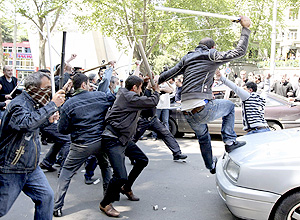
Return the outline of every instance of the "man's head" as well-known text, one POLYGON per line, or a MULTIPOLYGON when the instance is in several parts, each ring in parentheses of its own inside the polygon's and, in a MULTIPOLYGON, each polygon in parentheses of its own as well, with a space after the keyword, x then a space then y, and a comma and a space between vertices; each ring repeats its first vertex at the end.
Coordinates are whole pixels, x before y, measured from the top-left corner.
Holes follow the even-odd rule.
POLYGON ((51 87, 51 80, 49 75, 45 73, 41 72, 34 72, 36 73, 29 74, 25 79, 24 84, 25 90, 32 86, 38 88, 47 88, 51 87))
POLYGON ((260 74, 256 75, 255 76, 255 83, 259 83, 262 82, 262 78, 260 74))
POLYGON ((203 38, 199 43, 199 45, 204 45, 208 47, 208 49, 211 49, 215 47, 215 43, 213 39, 206 37, 207 38, 203 38))
POLYGON ((3 67, 3 72, 4 76, 8 79, 12 78, 13 74, 13 72, 12 67, 6 65, 6 66, 3 67))
POLYGON ((141 88, 143 83, 143 81, 140 77, 133 75, 134 76, 130 76, 126 79, 125 83, 125 87, 127 90, 137 92, 135 93, 140 94, 142 90, 141 88))
POLYGON ((96 74, 92 73, 91 74, 90 73, 88 77, 89 81, 90 82, 96 84, 97 81, 96 74))
POLYGON ((112 91, 114 91, 115 90, 117 85, 118 85, 119 81, 119 78, 115 76, 112 76, 110 81, 110 85, 109 86, 112 91))
POLYGON ((87 76, 81 73, 77 73, 73 78, 72 81, 73 79, 73 86, 75 90, 79 89, 80 88, 84 90, 89 91, 90 87, 89 86, 89 81, 87 76))
POLYGON ((242 79, 246 79, 246 74, 248 73, 244 70, 243 69, 240 73, 241 80, 242 79))
POLYGON ((182 81, 179 77, 178 79, 176 79, 175 83, 177 87, 182 87, 182 81))
POLYGON ((282 74, 281 77, 281 82, 284 83, 287 81, 288 81, 288 79, 287 74, 282 74))
POLYGON ((257 90, 257 84, 251 81, 249 82, 247 82, 244 87, 245 90, 251 93, 254 92, 258 91, 257 90))

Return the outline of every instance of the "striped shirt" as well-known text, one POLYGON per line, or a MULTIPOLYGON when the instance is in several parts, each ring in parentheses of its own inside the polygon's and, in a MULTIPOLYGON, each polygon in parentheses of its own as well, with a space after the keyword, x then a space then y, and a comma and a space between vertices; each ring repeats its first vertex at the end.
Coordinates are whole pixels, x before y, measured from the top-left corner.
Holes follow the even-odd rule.
POLYGON ((244 130, 252 129, 252 128, 264 126, 268 126, 268 125, 264 117, 264 110, 265 104, 266 102, 264 98, 260 97, 260 95, 254 92, 251 92, 249 98, 243 101, 242 102, 242 109, 244 130))

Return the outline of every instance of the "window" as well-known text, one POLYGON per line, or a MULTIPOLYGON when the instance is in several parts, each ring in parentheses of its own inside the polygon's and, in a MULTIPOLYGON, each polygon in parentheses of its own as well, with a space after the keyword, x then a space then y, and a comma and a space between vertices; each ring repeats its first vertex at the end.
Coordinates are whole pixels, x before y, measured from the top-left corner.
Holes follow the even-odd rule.
POLYGON ((295 29, 290 29, 288 35, 288 40, 296 40, 297 38, 297 30, 295 29))
POLYGON ((18 47, 17 49, 17 53, 22 53, 22 47, 18 47))
POLYGON ((31 53, 31 49, 29 48, 25 48, 25 53, 31 53))
POLYGON ((299 11, 297 8, 291 8, 289 11, 289 19, 293 20, 297 20, 298 19, 298 15, 299 11))

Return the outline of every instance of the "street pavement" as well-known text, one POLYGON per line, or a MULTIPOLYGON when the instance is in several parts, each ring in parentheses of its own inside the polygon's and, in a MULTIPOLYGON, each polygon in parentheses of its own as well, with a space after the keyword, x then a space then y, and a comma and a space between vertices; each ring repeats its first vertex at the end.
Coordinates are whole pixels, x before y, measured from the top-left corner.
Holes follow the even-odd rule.
MULTIPOLYGON (((174 162, 170 151, 161 140, 154 141, 150 139, 138 141, 138 145, 146 153, 149 158, 149 164, 134 184, 133 189, 134 193, 141 199, 137 202, 130 201, 122 194, 120 201, 114 203, 115 208, 122 213, 118 219, 150 220, 237 220, 230 212, 218 194, 215 182, 215 176, 211 174, 205 167, 201 156, 197 139, 190 135, 177 139, 181 147, 182 152, 188 155, 186 162, 174 162), (157 206, 158 210, 154 210, 153 206, 157 206)), ((66 196, 62 217, 52 219, 71 220, 100 220, 115 219, 108 217, 99 210, 99 202, 103 196, 102 187, 102 180, 99 184, 85 185, 84 180, 84 167, 82 167, 73 178, 66 196)), ((34 204, 25 194, 21 193, 8 214, 1 219, 6 220, 33 220, 34 204)), ((212 136, 213 154, 219 157, 223 155, 224 151, 224 146, 219 136, 212 136)), ((57 172, 45 172, 47 179, 55 192, 57 181, 57 172)), ((51 145, 46 146, 42 145, 42 159, 51 145)), ((98 167, 95 172, 95 179, 101 178, 100 170, 98 167)), ((131 167, 129 160, 126 159, 126 165, 129 171, 131 167)))

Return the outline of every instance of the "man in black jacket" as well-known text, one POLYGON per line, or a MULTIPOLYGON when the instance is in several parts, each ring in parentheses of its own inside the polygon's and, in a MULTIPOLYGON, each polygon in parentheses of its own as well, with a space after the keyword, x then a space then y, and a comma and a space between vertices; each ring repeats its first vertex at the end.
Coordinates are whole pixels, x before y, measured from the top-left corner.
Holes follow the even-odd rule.
POLYGON ((13 71, 11 67, 9 66, 4 66, 3 69, 3 73, 4 75, 0 77, 0 84, 2 85, 2 89, 0 91, 0 102, 3 102, 9 99, 13 99, 16 95, 16 94, 20 94, 21 92, 17 90, 11 95, 10 94, 14 89, 17 85, 17 78, 13 76, 13 71))
POLYGON ((242 30, 240 39, 235 49, 223 52, 220 52, 215 49, 215 42, 210 38, 205 38, 201 40, 198 47, 193 51, 184 56, 176 66, 162 73, 159 79, 159 84, 179 75, 183 74, 184 79, 182 89, 182 102, 181 109, 191 127, 195 132, 199 142, 202 155, 206 167, 213 175, 216 171, 215 168, 217 160, 212 155, 211 139, 208 130, 207 123, 222 117, 223 121, 221 131, 223 140, 225 144, 225 149, 228 153, 237 148, 243 146, 246 142, 236 142, 236 134, 234 131, 234 124, 235 116, 234 105, 230 100, 214 99, 211 88, 213 83, 213 77, 216 70, 219 66, 234 59, 240 58, 246 54, 250 32, 249 28, 251 23, 249 18, 242 16, 240 22, 242 26, 242 30))
POLYGON ((143 80, 137 76, 129 76, 125 83, 125 88, 120 88, 115 101, 112 107, 108 112, 106 116, 106 127, 103 133, 102 145, 105 146, 113 171, 113 177, 110 181, 104 197, 100 204, 100 209, 109 216, 116 217, 121 213, 114 209, 111 203, 119 200, 119 196, 120 192, 128 197, 129 200, 134 201, 140 200, 133 193, 131 188, 134 182, 148 163, 148 158, 136 144, 131 139, 136 130, 138 118, 141 110, 155 107, 159 100, 159 88, 157 84, 152 88, 155 90, 154 94, 149 97, 144 96, 140 96, 142 89, 143 80), (128 176, 125 165, 125 156, 136 161, 128 176))

